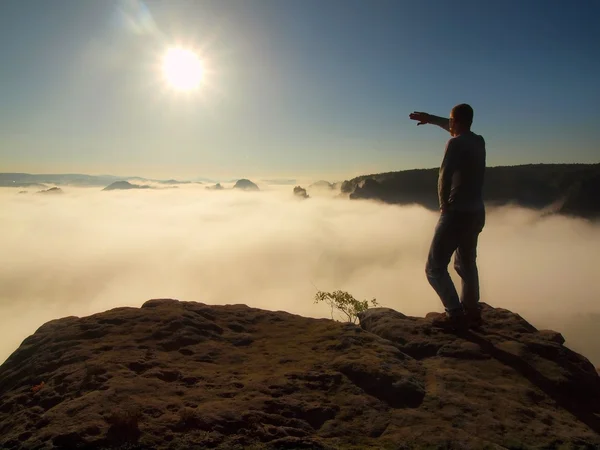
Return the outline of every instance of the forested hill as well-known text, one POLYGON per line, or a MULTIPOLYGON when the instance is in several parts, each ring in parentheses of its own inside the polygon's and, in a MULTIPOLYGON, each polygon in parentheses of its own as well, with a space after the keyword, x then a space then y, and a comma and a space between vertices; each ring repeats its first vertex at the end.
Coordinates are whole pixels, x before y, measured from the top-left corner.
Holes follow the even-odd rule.
MULTIPOLYGON (((545 209, 550 212, 588 218, 600 218, 600 164, 530 164, 528 165, 487 167, 485 176, 484 199, 489 206, 512 204, 539 209, 545 209)), ((438 209, 437 186, 438 168, 383 173, 362 176, 343 182, 342 192, 348 194, 351 199, 373 199, 396 204, 420 204, 431 209, 438 209)))

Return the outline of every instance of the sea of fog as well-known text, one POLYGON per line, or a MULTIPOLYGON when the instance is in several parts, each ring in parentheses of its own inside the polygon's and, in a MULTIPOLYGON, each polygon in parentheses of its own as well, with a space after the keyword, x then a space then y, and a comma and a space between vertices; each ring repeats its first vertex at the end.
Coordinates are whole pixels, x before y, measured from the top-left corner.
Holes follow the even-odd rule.
MULTIPOLYGON (((253 307, 285 311, 311 317, 331 317, 327 305, 313 303, 316 290, 346 290, 359 299, 376 298, 380 304, 410 315, 423 316, 430 311, 442 311, 442 305, 425 278, 424 268, 437 214, 418 206, 398 206, 339 198, 335 191, 309 191, 311 198, 305 201, 293 196, 291 186, 261 186, 261 192, 209 191, 199 185, 183 185, 178 188, 103 192, 100 188, 63 187, 64 194, 19 194, 17 189, 0 187, 0 362, 4 361, 24 340, 46 321, 71 315, 84 316, 122 306, 139 306, 150 298, 170 298, 214 304, 243 303, 253 307)), ((487 224, 480 237, 479 256, 482 301, 516 312, 538 327, 559 330, 567 338, 567 345, 600 365, 600 288, 597 256, 600 252, 600 228, 582 220, 562 217, 541 217, 536 211, 514 208, 488 209, 487 224)), ((452 279, 459 281, 451 266, 452 279)))

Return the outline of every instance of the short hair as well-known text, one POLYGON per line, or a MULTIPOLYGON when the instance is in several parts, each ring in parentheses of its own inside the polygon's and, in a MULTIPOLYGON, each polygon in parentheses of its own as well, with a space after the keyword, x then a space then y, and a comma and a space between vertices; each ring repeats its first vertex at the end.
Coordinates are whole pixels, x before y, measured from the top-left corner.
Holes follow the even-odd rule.
POLYGON ((460 123, 470 127, 472 125, 474 112, 471 106, 467 104, 463 103, 455 106, 452 110, 454 118, 454 120, 460 123))

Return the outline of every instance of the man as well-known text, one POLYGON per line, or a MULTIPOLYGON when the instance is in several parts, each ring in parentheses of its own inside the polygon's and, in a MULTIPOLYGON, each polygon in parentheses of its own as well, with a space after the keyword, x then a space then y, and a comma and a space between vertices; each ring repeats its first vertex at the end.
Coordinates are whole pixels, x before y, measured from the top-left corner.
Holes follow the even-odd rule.
POLYGON ((434 318, 434 326, 446 328, 460 329, 481 324, 479 281, 478 271, 476 263, 478 237, 485 224, 485 212, 482 191, 486 161, 486 151, 484 138, 472 132, 473 110, 468 104, 459 104, 453 108, 448 119, 421 112, 414 112, 408 117, 418 121, 417 125, 434 124, 450 132, 452 136, 447 143, 444 157, 440 168, 438 182, 438 195, 441 214, 432 239, 426 266, 426 274, 429 282, 439 296, 445 308, 446 314, 434 318), (459 297, 448 271, 448 265, 452 256, 456 251, 454 266, 462 281, 461 297, 459 297))

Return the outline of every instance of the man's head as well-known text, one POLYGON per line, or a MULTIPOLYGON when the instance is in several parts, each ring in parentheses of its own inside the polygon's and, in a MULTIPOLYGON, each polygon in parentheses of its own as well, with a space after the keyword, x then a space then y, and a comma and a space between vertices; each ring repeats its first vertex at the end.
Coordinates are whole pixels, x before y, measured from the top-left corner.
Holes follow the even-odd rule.
POLYGON ((449 125, 452 136, 457 136, 462 133, 470 131, 473 119, 473 110, 471 106, 467 104, 460 104, 452 108, 450 115, 450 121, 449 125))

